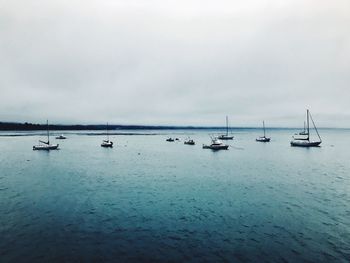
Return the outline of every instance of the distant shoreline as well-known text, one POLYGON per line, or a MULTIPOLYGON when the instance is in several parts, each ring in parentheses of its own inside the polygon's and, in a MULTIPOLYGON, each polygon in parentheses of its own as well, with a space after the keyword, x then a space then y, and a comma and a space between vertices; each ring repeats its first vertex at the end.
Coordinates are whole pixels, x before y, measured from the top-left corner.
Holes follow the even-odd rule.
MULTIPOLYGON (((150 125, 151 126, 143 125, 113 125, 109 124, 109 130, 165 130, 202 129, 223 129, 220 127, 205 127, 183 126, 164 126, 158 125, 160 126, 150 125)), ((0 122, 0 131, 35 131, 46 130, 47 128, 46 124, 21 123, 4 122, 0 122)), ((93 131, 106 130, 106 124, 96 124, 82 125, 78 124, 74 125, 56 124, 49 124, 49 129, 58 131, 65 130, 78 131, 89 130, 93 131)))
MULTIPOLYGON (((109 130, 113 131, 118 130, 177 130, 223 130, 227 127, 211 126, 181 126, 145 125, 113 125, 109 124, 109 130)), ((0 131, 42 131, 47 129, 46 124, 21 123, 11 122, 0 122, 0 131)), ((98 124, 81 125, 77 124, 76 125, 54 124, 49 124, 49 129, 53 131, 97 131, 106 130, 106 125, 98 124)), ((231 127, 230 130, 249 129, 247 130, 261 129, 261 127, 231 127)), ((283 129, 290 130, 301 129, 303 128, 283 127, 269 127, 266 129, 283 129)), ((350 129, 348 128, 331 128, 325 127, 319 129, 350 129)))

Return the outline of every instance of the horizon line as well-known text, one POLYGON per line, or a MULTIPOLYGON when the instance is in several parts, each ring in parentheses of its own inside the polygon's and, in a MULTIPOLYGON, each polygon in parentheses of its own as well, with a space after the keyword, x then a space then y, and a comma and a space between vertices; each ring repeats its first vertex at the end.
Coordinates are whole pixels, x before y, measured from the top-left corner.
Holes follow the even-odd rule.
MULTIPOLYGON (((226 126, 219 126, 197 125, 174 125, 168 124, 164 125, 164 124, 160 125, 154 124, 155 125, 145 124, 112 124, 108 123, 108 127, 116 129, 116 128, 133 129, 148 129, 146 128, 153 129, 226 129, 226 126)), ((78 127, 82 128, 85 127, 89 130, 89 127, 93 130, 94 128, 99 130, 103 127, 105 128, 107 124, 62 124, 64 123, 54 124, 52 123, 48 125, 52 127, 57 126, 64 128, 73 127, 79 128, 78 127)), ((5 121, 0 121, 0 130, 5 127, 9 125, 20 126, 32 126, 39 128, 39 127, 46 126, 46 123, 17 122, 9 121, 3 122, 5 121)), ((264 128, 268 129, 303 129, 303 127, 281 126, 272 126, 264 128)), ((262 129, 262 127, 258 126, 232 126, 228 129, 262 129)), ((319 129, 350 129, 350 127, 316 127, 319 129)))

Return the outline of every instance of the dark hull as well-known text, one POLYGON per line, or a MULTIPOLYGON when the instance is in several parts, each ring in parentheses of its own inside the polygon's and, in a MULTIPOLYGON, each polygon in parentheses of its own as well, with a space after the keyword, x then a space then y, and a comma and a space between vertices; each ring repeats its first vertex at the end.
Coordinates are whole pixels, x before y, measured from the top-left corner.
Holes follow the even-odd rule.
POLYGON ((303 140, 304 141, 291 141, 291 146, 296 147, 320 147, 318 146, 322 143, 320 142, 311 142, 303 140))
POLYGON ((101 147, 108 148, 112 148, 113 146, 113 142, 109 141, 104 141, 101 145, 101 147))
POLYGON ((219 136, 218 139, 223 140, 233 140, 234 136, 229 136, 223 135, 225 136, 219 136))
POLYGON ((228 150, 229 145, 214 146, 210 145, 203 145, 203 149, 210 149, 214 151, 223 150, 228 150))
POLYGON ((262 137, 261 138, 257 138, 256 141, 259 142, 270 142, 270 138, 262 137))

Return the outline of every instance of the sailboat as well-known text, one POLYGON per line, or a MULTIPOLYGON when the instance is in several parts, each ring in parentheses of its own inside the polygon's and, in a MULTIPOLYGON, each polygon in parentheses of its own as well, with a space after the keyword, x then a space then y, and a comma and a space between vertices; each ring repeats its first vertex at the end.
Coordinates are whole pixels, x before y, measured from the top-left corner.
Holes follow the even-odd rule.
POLYGON ((228 126, 228 116, 226 116, 226 134, 222 134, 218 136, 218 139, 223 140, 231 140, 235 137, 233 136, 228 134, 229 127, 228 126))
POLYGON ((309 111, 308 109, 307 112, 307 118, 306 122, 307 126, 306 127, 307 129, 305 135, 308 137, 298 138, 293 137, 293 139, 291 142, 291 146, 306 147, 318 147, 322 142, 322 140, 318 132, 317 128, 309 111), (318 136, 319 140, 317 141, 310 141, 310 118, 318 136))
POLYGON ((107 122, 106 135, 107 135, 107 139, 102 141, 101 147, 110 148, 114 147, 113 146, 113 142, 109 140, 108 124, 107 122))
POLYGON ((47 141, 43 141, 39 140, 39 145, 37 145, 33 146, 33 150, 57 150, 59 145, 60 144, 50 144, 50 139, 49 128, 48 119, 47 122, 47 141))
POLYGON ((263 127, 264 135, 260 137, 256 138, 256 141, 261 142, 270 142, 270 139, 272 138, 266 137, 265 129, 265 125, 263 120, 263 127))

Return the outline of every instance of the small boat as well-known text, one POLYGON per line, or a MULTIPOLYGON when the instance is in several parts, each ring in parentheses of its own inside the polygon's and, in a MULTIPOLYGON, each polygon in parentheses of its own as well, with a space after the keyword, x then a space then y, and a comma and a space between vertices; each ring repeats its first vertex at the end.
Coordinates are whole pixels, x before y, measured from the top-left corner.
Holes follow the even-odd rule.
POLYGON ((48 120, 47 122, 47 141, 43 141, 39 140, 39 145, 37 145, 33 146, 33 150, 48 150, 46 151, 53 150, 57 150, 59 145, 60 144, 50 144, 50 140, 49 127, 48 120))
POLYGON ((110 148, 114 147, 113 146, 113 142, 109 140, 108 124, 107 122, 107 125, 106 131, 107 139, 105 140, 103 140, 102 144, 101 142, 101 147, 110 148))
POLYGON ((56 139, 61 139, 59 140, 67 139, 67 136, 66 138, 63 134, 61 135, 56 137, 56 139))
POLYGON ((265 129, 265 125, 263 120, 263 127, 264 135, 257 138, 256 139, 257 142, 270 142, 270 139, 272 138, 266 137, 265 129))
POLYGON ((218 139, 223 140, 233 140, 234 136, 230 135, 229 134, 228 130, 229 132, 228 117, 227 115, 226 117, 226 134, 222 134, 218 136, 218 139))
POLYGON ((304 120, 304 130, 296 134, 297 135, 308 135, 308 134, 306 130, 306 124, 304 120))
POLYGON ((179 138, 175 138, 176 141, 180 141, 180 139, 179 138))
POLYGON ((191 145, 195 145, 195 141, 192 139, 189 138, 185 140, 184 143, 184 144, 191 145))
POLYGON ((212 143, 209 145, 204 145, 203 143, 203 149, 221 150, 227 150, 229 146, 230 145, 226 145, 221 142, 218 138, 214 137, 213 139, 212 137, 212 143))
POLYGON ((318 132, 317 128, 309 111, 308 109, 307 112, 307 122, 306 120, 307 125, 306 127, 307 129, 305 135, 308 137, 301 137, 297 138, 293 137, 293 139, 290 144, 292 145, 290 146, 303 147, 318 147, 322 142, 322 140, 318 132), (311 141, 310 138, 310 118, 312 122, 319 139, 318 141, 311 141))
POLYGON ((110 148, 114 147, 113 146, 113 142, 109 140, 103 140, 102 144, 101 142, 101 147, 110 148))
POLYGON ((171 138, 167 138, 166 141, 169 142, 174 142, 175 140, 174 139, 170 137, 171 138))

